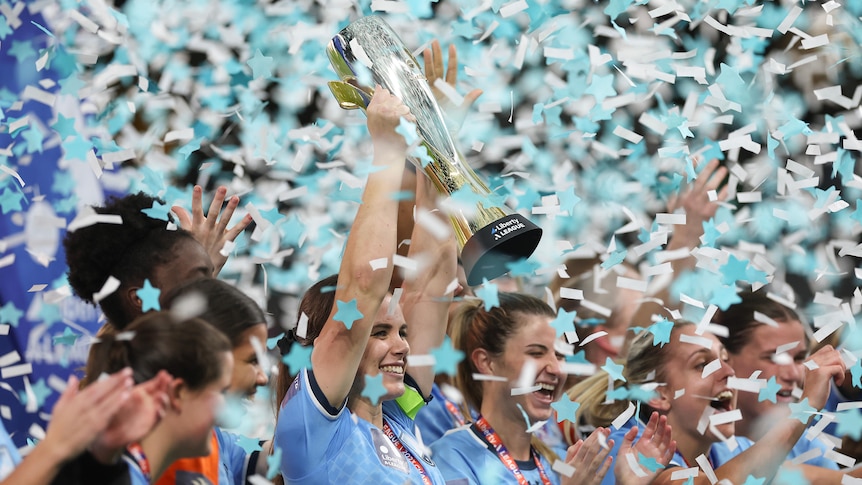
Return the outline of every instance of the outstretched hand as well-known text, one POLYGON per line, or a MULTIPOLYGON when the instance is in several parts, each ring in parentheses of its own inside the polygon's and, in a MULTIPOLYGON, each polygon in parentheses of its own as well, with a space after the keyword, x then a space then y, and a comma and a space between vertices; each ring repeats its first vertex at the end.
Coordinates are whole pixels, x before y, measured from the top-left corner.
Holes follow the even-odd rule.
POLYGON ((227 192, 227 188, 223 186, 218 187, 210 206, 207 215, 203 214, 202 194, 203 190, 201 186, 197 185, 193 189, 192 206, 192 215, 182 206, 174 206, 170 209, 177 214, 181 227, 192 233, 197 241, 205 248, 214 266, 213 276, 216 277, 227 261, 227 257, 221 253, 227 243, 232 243, 249 224, 252 220, 251 215, 247 215, 239 222, 230 228, 226 228, 232 216, 239 203, 239 197, 235 195, 230 198, 226 207, 221 211, 227 192))
POLYGON ((112 449, 123 448, 130 443, 137 442, 147 435, 163 416, 168 402, 168 392, 172 377, 166 371, 162 370, 153 378, 132 388, 128 397, 113 417, 103 432, 96 441, 98 446, 112 449))
POLYGON ((726 167, 720 167, 718 160, 712 159, 704 168, 693 183, 679 193, 670 197, 667 206, 667 212, 672 213, 678 208, 683 208, 686 216, 686 223, 675 232, 675 238, 683 240, 677 242, 679 246, 694 247, 700 245, 699 238, 704 234, 703 223, 715 216, 719 203, 725 201, 728 195, 728 185, 723 186, 718 193, 715 201, 710 201, 709 192, 717 189, 727 175, 728 171, 726 167))
POLYGON ((658 412, 653 412, 643 434, 637 442, 632 444, 637 435, 638 428, 634 427, 626 433, 617 455, 614 470, 616 482, 622 485, 649 485, 656 477, 670 462, 676 450, 676 442, 671 439, 671 426, 667 424, 667 418, 663 416, 659 417, 658 412), (637 465, 637 470, 629 462, 627 455, 632 455, 637 462, 641 456, 653 461, 657 468, 651 469, 641 464, 637 465))
POLYGON ((458 70, 457 51, 454 44, 449 45, 447 67, 444 74, 442 49, 438 40, 432 42, 431 48, 426 48, 423 54, 425 75, 435 97, 447 118, 447 124, 450 132, 455 133, 459 131, 470 108, 482 93, 482 89, 474 89, 463 97, 463 102, 459 105, 455 105, 449 97, 435 85, 439 78, 454 89, 457 84, 457 74, 458 70))

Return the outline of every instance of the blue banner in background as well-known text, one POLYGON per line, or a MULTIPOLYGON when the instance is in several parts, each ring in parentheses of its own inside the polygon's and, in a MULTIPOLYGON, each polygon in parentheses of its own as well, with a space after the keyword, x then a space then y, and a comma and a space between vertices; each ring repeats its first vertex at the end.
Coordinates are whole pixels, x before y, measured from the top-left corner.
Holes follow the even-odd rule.
POLYGON ((0 370, 2 377, 0 396, 0 417, 18 447, 27 445, 27 437, 39 436, 33 425, 45 428, 46 420, 70 373, 82 367, 86 360, 89 337, 98 331, 100 311, 72 295, 66 281, 66 266, 62 243, 66 227, 81 206, 102 203, 106 193, 90 165, 85 161, 63 159, 69 144, 88 139, 77 131, 83 125, 75 91, 76 73, 64 68, 63 56, 68 56, 53 37, 43 30, 41 17, 32 14, 19 2, 0 19, 13 29, 0 42, 0 168, 0 290, 0 370))

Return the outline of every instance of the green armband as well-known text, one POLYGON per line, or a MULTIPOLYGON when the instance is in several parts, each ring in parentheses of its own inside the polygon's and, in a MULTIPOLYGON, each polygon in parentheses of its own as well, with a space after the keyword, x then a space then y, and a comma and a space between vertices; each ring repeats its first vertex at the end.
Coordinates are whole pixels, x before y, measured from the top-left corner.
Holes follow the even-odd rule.
POLYGON ((420 409, 425 406, 426 401, 418 390, 410 386, 405 386, 405 392, 395 400, 404 413, 412 419, 414 419, 420 409))

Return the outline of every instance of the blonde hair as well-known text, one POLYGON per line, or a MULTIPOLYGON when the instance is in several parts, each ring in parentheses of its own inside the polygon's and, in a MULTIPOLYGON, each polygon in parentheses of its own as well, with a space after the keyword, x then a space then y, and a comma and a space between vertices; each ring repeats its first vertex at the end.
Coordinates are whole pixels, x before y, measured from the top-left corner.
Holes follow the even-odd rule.
MULTIPOLYGON (((626 381, 616 380, 612 385, 614 390, 623 386, 631 387, 652 382, 661 382, 665 375, 665 365, 670 355, 670 348, 679 329, 694 323, 683 320, 674 321, 671 333, 671 342, 660 346, 654 345, 653 340, 654 335, 648 330, 643 330, 632 340, 622 373, 626 381)), ((567 393, 570 399, 580 403, 576 416, 578 420, 582 419, 595 427, 608 427, 629 405, 629 400, 615 400, 606 404, 606 393, 611 390, 608 385, 609 373, 600 371, 571 388, 567 393)), ((642 414, 651 411, 648 405, 641 405, 642 414)))

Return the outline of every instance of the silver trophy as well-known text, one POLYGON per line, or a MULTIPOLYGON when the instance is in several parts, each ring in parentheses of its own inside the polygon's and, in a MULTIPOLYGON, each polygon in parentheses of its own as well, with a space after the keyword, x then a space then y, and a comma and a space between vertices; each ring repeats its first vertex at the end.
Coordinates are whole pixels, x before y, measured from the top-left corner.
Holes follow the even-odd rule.
MULTIPOLYGON (((418 160, 410 160, 432 180, 440 194, 450 195, 466 186, 487 201, 490 194, 488 187, 465 162, 455 145, 445 124, 443 114, 417 61, 389 25, 381 17, 369 16, 354 21, 331 40, 327 48, 329 60, 340 80, 328 82, 329 88, 343 109, 366 109, 373 94, 373 87, 360 85, 358 71, 365 68, 370 72, 374 82, 386 88, 401 100, 415 117, 419 135, 432 161, 423 168, 418 160)), ((530 221, 504 207, 487 207, 477 201, 475 211, 468 217, 462 210, 449 214, 461 251, 461 259, 469 285, 474 286, 502 275, 508 271, 507 264, 530 256, 540 242, 542 230, 530 221)))

